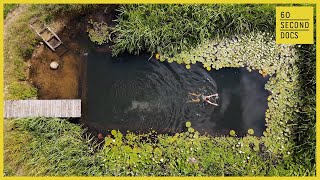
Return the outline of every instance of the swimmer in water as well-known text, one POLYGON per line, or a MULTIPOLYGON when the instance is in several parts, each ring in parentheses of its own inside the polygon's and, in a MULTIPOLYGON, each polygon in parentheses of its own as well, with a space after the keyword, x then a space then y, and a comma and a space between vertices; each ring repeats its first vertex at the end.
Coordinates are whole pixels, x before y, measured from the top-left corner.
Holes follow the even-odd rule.
POLYGON ((216 93, 212 95, 207 96, 201 95, 203 94, 189 93, 191 95, 195 97, 196 98, 191 98, 191 101, 189 102, 199 103, 203 102, 207 102, 209 104, 216 106, 217 106, 219 105, 210 101, 210 98, 215 97, 216 97, 216 99, 218 98, 218 94, 216 93))

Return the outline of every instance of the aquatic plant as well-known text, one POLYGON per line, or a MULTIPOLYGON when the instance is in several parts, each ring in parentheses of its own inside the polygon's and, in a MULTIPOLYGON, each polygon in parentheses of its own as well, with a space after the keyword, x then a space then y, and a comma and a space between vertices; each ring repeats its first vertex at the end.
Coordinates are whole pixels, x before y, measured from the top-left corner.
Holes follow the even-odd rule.
POLYGON ((230 130, 229 135, 235 137, 236 136, 236 132, 234 130, 230 130))
POLYGON ((187 128, 191 127, 191 122, 189 121, 186 122, 186 126, 187 128))
MULTIPOLYGON (((263 137, 259 141, 273 154, 277 156, 282 156, 285 158, 289 158, 295 143, 291 136, 294 129, 294 122, 297 117, 297 109, 302 101, 300 94, 299 70, 297 66, 297 62, 299 58, 296 48, 292 45, 280 45, 276 44, 273 36, 270 33, 256 32, 238 35, 231 38, 220 38, 208 40, 201 44, 187 51, 184 51, 172 57, 168 54, 163 54, 162 57, 169 62, 178 62, 188 64, 190 63, 201 62, 208 71, 212 68, 217 70, 226 67, 245 67, 250 71, 255 70, 259 71, 262 76, 270 76, 269 80, 264 87, 272 94, 268 98, 268 108, 265 117, 267 127, 263 137)), ((248 135, 254 134, 253 129, 248 129, 248 135)), ((234 132, 230 132, 231 137, 234 132)))
POLYGON ((105 142, 102 149, 95 147, 92 138, 88 138, 79 125, 70 123, 66 120, 55 119, 51 118, 29 118, 11 120, 10 125, 6 128, 5 139, 5 156, 6 160, 5 175, 14 175, 15 167, 23 168, 25 175, 42 176, 46 175, 65 176, 71 175, 92 176, 206 176, 214 176, 283 175, 293 175, 293 173, 304 173, 304 168, 291 165, 289 168, 281 161, 281 157, 268 150, 263 144, 260 138, 253 136, 247 136, 243 138, 227 137, 214 137, 203 135, 189 126, 193 131, 177 133, 175 135, 159 134, 153 131, 148 133, 140 134, 129 132, 123 134, 117 130, 111 130, 111 136, 105 137, 105 142), (21 160, 13 162, 9 160, 14 155, 18 155, 21 160))
POLYGON ((254 134, 254 130, 252 129, 248 129, 248 133, 249 135, 253 135, 254 134))
POLYGON ((88 23, 92 26, 92 27, 87 30, 87 31, 89 35, 90 40, 99 45, 110 42, 109 41, 109 28, 107 24, 108 23, 102 22, 96 22, 91 19, 88 23))

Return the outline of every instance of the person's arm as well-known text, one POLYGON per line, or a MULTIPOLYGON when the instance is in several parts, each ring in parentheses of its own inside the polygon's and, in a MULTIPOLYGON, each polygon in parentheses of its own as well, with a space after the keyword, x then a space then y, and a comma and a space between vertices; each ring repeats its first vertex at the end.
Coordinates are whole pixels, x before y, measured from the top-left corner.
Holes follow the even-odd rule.
POLYGON ((218 106, 218 104, 210 102, 211 101, 206 100, 206 102, 212 105, 217 106, 218 106))
POLYGON ((210 98, 214 96, 218 97, 218 93, 208 96, 210 98))
POLYGON ((201 94, 191 93, 189 91, 189 94, 195 96, 199 97, 201 94))

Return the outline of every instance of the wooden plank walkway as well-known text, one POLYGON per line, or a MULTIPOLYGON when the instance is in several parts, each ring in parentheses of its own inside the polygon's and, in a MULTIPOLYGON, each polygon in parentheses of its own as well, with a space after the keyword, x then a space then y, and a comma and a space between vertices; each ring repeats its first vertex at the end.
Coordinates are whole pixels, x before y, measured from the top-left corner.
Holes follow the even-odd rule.
POLYGON ((6 100, 4 105, 5 107, 5 111, 4 118, 12 118, 33 117, 40 117, 38 116, 45 117, 81 117, 81 99, 67 99, 65 100, 6 100))
MULTIPOLYGON (((43 40, 50 48, 51 50, 56 51, 56 50, 59 46, 63 44, 63 43, 61 40, 54 31, 43 23, 38 19, 37 18, 33 20, 32 20, 29 25, 43 40)), ((68 50, 66 49, 65 49, 66 51, 68 50)))

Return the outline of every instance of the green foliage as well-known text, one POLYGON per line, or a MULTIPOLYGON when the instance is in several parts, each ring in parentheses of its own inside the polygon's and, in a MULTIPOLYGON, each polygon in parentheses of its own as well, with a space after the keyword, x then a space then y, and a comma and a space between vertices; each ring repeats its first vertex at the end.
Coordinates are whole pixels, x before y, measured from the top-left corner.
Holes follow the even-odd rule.
POLYGON ((19 6, 16 4, 4 4, 3 14, 4 12, 3 16, 4 14, 4 18, 6 18, 9 12, 10 12, 19 6))
MULTIPOLYGON (((193 64, 197 62, 201 62, 204 68, 213 68, 217 70, 226 67, 246 67, 249 71, 256 70, 263 76, 269 75, 270 78, 265 87, 271 94, 268 98, 268 108, 265 115, 267 129, 260 141, 262 142, 269 151, 284 157, 285 159, 293 157, 292 153, 295 151, 300 157, 290 162, 299 164, 305 159, 309 159, 307 171, 313 175, 315 164, 315 87, 315 49, 309 48, 309 53, 304 53, 304 57, 299 57, 303 54, 294 45, 277 45, 273 36, 267 33, 256 32, 227 38, 209 40, 190 50, 184 51, 170 58, 169 55, 163 54, 161 57, 170 62, 193 64), (293 134, 295 139, 291 138, 293 134)), ((247 131, 252 135, 254 132, 247 131)), ((257 150, 258 146, 253 149, 257 150)))
POLYGON ((297 111, 298 118, 294 130, 294 137, 297 144, 294 149, 295 149, 294 154, 295 159, 298 163, 302 165, 312 173, 315 173, 315 165, 316 161, 315 157, 316 143, 316 46, 314 45, 297 45, 299 56, 299 60, 297 64, 299 68, 299 79, 301 83, 300 85, 302 101, 300 107, 297 111))
POLYGON ((15 175, 14 167, 19 167, 24 170, 25 175, 40 176, 54 176, 97 175, 101 175, 103 171, 102 166, 102 154, 96 153, 95 150, 96 148, 93 144, 93 139, 86 135, 80 126, 72 124, 65 120, 50 118, 28 118, 24 119, 20 119, 10 120, 11 125, 9 126, 5 136, 5 148, 6 166, 9 167, 4 170, 8 173, 7 169, 12 170, 10 175, 15 175), (22 141, 22 144, 17 143, 22 141))
POLYGON ((117 133, 117 131, 116 130, 112 130, 111 133, 114 137, 117 133))
POLYGON ((29 27, 29 21, 33 16, 37 16, 39 12, 29 11, 29 6, 25 6, 26 12, 22 15, 17 18, 17 20, 5 29, 6 32, 4 38, 4 76, 5 94, 5 98, 8 99, 31 98, 36 97, 36 92, 35 88, 31 87, 26 81, 26 66, 25 59, 31 57, 33 51, 35 46, 39 41, 39 39, 35 33, 31 31, 31 29, 25 27, 29 27), (27 92, 22 92, 25 90, 27 92))
POLYGON ((12 82, 8 87, 9 94, 10 94, 8 98, 11 99, 29 99, 37 96, 37 89, 33 87, 26 83, 22 82, 12 82))
POLYGON ((249 135, 253 135, 254 134, 254 130, 252 129, 248 129, 248 133, 249 135))
POLYGON ((231 134, 229 135, 235 137, 236 136, 236 132, 234 130, 230 130, 229 134, 231 134))
POLYGON ((99 45, 110 42, 109 41, 109 28, 107 24, 108 23, 103 22, 97 23, 99 22, 93 22, 95 21, 91 20, 87 23, 91 24, 92 28, 89 28, 88 31, 89 36, 90 40, 99 45))
POLYGON ((32 5, 32 10, 35 11, 41 11, 46 12, 45 14, 56 16, 57 15, 62 14, 64 15, 68 13, 79 13, 91 10, 96 7, 97 7, 97 5, 89 4, 36 4, 32 5))
POLYGON ((272 176, 277 175, 285 176, 292 175, 307 175, 311 174, 308 170, 294 164, 290 159, 283 162, 281 156, 271 152, 265 148, 259 148, 261 145, 260 139, 254 136, 247 136, 242 138, 226 137, 213 137, 205 135, 200 135, 198 131, 191 132, 177 133, 172 136, 153 132, 142 134, 136 134, 129 132, 123 134, 119 131, 114 130, 111 137, 106 137, 103 149, 98 149, 92 139, 87 136, 81 126, 67 122, 69 121, 53 118, 25 118, 23 119, 6 120, 6 124, 10 121, 10 125, 5 127, 4 147, 5 157, 5 167, 4 171, 6 176, 10 176, 22 171, 23 175, 42 176, 143 176, 259 176, 268 175, 272 176))
MULTIPOLYGON (((292 175, 315 175, 315 65, 315 46, 308 46, 296 47, 289 45, 276 45, 273 36, 267 33, 247 33, 230 38, 218 38, 207 40, 209 38, 251 31, 265 28, 266 31, 273 31, 274 25, 274 6, 263 5, 125 5, 120 7, 120 13, 116 30, 117 36, 114 47, 114 54, 126 51, 137 54, 143 50, 154 52, 161 52, 160 61, 183 63, 187 65, 201 62, 207 70, 229 67, 247 67, 249 71, 258 70, 263 76, 270 75, 270 79, 265 87, 271 94, 268 99, 268 109, 266 113, 266 122, 267 128, 263 137, 247 136, 241 138, 231 137, 214 137, 202 135, 191 127, 191 122, 186 122, 187 132, 177 134, 173 136, 165 135, 157 135, 153 132, 144 134, 122 133, 116 130, 111 131, 112 137, 105 137, 105 143, 102 150, 98 150, 92 144, 92 138, 85 138, 84 132, 80 126, 69 123, 64 120, 48 118, 33 118, 13 120, 12 125, 5 133, 5 172, 14 176, 21 166, 26 175, 44 175, 67 176, 71 175, 154 176, 242 176, 275 175, 287 176, 292 175)), ((34 12, 21 19, 19 24, 15 25, 12 31, 11 37, 18 36, 19 39, 25 36, 24 44, 20 44, 12 38, 7 38, 6 44, 13 46, 5 50, 5 59, 12 62, 8 67, 14 70, 16 66, 20 68, 15 78, 24 79, 22 68, 23 62, 22 56, 28 56, 29 49, 32 45, 32 36, 30 32, 18 33, 20 28, 29 21, 24 21, 37 13, 34 12), (20 50, 25 53, 15 54, 20 50)), ((31 89, 27 90, 22 82, 16 82, 7 86, 13 98, 28 98, 37 93, 31 89)), ((66 12, 69 6, 58 6, 52 5, 50 12, 61 12, 59 8, 66 12)), ((230 136, 236 136, 235 131, 230 130, 230 136)))
POLYGON ((104 149, 105 153, 105 163, 106 175, 117 176, 196 176, 211 176, 232 175, 236 176, 243 175, 269 175, 270 170, 276 167, 271 163, 278 158, 271 156, 267 158, 259 155, 261 153, 267 153, 261 151, 257 152, 250 149, 249 145, 255 138, 250 138, 246 141, 246 145, 236 147, 235 145, 239 142, 236 138, 217 138, 206 136, 199 136, 199 131, 192 132, 178 133, 173 136, 160 134, 155 137, 152 132, 145 134, 138 134, 128 133, 120 137, 111 138, 107 137, 104 149), (157 143, 154 140, 156 137, 157 143))
POLYGON ((186 122, 186 126, 187 128, 191 127, 191 122, 189 121, 186 122))
POLYGON ((130 53, 137 54, 145 50, 152 53, 159 52, 162 54, 174 55, 198 44, 209 38, 220 36, 226 36, 258 30, 269 31, 273 32, 275 24, 275 5, 230 5, 218 4, 202 5, 198 4, 182 5, 173 4, 169 5, 159 5, 149 4, 147 5, 121 5, 119 9, 120 14, 118 18, 114 31, 117 35, 114 41, 115 44, 112 49, 113 55, 117 55, 125 51, 130 53))

